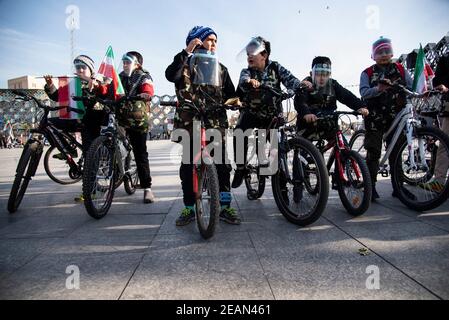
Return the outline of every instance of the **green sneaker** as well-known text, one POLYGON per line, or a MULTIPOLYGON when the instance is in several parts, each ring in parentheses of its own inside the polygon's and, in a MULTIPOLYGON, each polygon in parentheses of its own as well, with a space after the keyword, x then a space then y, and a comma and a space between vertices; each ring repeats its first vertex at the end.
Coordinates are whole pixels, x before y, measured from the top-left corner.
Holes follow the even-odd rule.
POLYGON ((73 201, 78 202, 84 202, 84 198, 83 194, 81 194, 73 199, 75 200, 73 201))
POLYGON ((230 207, 223 208, 220 214, 220 220, 221 220, 229 224, 235 225, 239 225, 241 224, 241 220, 235 209, 230 207))
POLYGON ((195 221, 195 213, 192 209, 188 208, 184 208, 176 221, 176 226, 185 226, 189 224, 194 221, 195 221))
POLYGON ((419 187, 425 190, 437 193, 439 193, 443 192, 445 186, 436 180, 432 180, 432 181, 425 183, 419 184, 419 187))

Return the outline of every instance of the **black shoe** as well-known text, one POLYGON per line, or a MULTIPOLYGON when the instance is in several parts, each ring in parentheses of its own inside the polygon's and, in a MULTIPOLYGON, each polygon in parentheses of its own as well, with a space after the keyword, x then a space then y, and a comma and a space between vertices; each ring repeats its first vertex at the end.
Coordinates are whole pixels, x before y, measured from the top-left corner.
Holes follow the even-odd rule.
POLYGON ((185 226, 189 224, 194 221, 195 221, 195 212, 192 210, 188 208, 184 208, 181 213, 181 214, 176 221, 176 226, 185 226))
POLYGON ((240 187, 243 181, 245 173, 245 170, 243 169, 239 169, 239 168, 235 171, 234 178, 232 184, 232 188, 234 188, 235 189, 240 187))
POLYGON ((375 187, 373 187, 372 192, 372 200, 373 202, 380 198, 379 193, 378 195, 377 191, 375 187))
POLYGON ((235 209, 230 207, 227 207, 223 209, 220 214, 220 220, 221 220, 229 224, 235 225, 239 225, 241 224, 241 220, 237 213, 235 209))

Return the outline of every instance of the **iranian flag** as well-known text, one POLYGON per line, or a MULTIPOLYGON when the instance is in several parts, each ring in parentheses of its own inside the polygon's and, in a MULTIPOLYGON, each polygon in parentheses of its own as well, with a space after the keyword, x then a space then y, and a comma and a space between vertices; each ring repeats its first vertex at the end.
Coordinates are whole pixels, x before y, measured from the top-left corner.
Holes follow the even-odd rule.
POLYGON ((427 62, 422 45, 420 47, 417 58, 416 63, 414 75, 413 91, 421 94, 426 92, 429 88, 428 82, 431 82, 434 76, 433 70, 427 62))
POLYGON ((85 111, 85 107, 81 101, 73 101, 70 96, 82 96, 81 79, 77 77, 58 77, 59 86, 58 87, 58 101, 57 105, 61 107, 66 107, 68 108, 59 110, 59 119, 82 119, 83 115, 85 111), (83 112, 81 114, 73 111, 72 112, 70 108, 78 110, 83 112))
POLYGON ((104 79, 98 79, 103 83, 109 84, 112 83, 113 85, 115 98, 121 95, 125 95, 125 93, 121 82, 115 67, 114 60, 114 54, 113 50, 110 45, 107 50, 106 54, 101 64, 96 76, 104 79))

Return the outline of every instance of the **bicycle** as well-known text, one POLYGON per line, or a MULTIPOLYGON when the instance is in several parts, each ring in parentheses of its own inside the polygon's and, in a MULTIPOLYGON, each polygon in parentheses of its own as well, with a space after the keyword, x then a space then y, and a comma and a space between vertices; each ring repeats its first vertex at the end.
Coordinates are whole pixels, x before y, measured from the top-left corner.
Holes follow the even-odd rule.
MULTIPOLYGON (((368 210, 372 196, 372 184, 368 168, 365 161, 358 153, 351 149, 338 122, 341 116, 346 115, 361 115, 357 112, 343 112, 336 111, 331 114, 321 113, 317 113, 317 132, 331 128, 336 128, 335 139, 330 139, 327 137, 320 137, 316 144, 317 147, 323 155, 328 151, 332 150, 327 163, 327 169, 332 179, 332 188, 338 191, 341 202, 349 214, 355 216, 359 216, 363 214, 368 210), (324 139, 329 139, 328 143, 326 144, 324 139), (335 172, 331 172, 333 166, 335 172)), ((307 129, 302 130, 303 134, 307 129)))
MULTIPOLYGON (((245 137, 244 139, 248 139, 248 148, 247 152, 248 156, 244 166, 244 179, 247 192, 247 196, 248 200, 252 201, 260 199, 263 195, 265 190, 267 176, 260 174, 261 170, 269 167, 269 163, 267 159, 259 160, 259 153, 260 141, 267 141, 268 136, 265 135, 272 129, 275 129, 277 118, 274 118, 266 128, 260 133, 260 130, 256 128, 252 130, 252 143, 249 143, 249 138, 245 137), (263 134, 263 139, 261 139, 260 134, 263 134)), ((293 97, 295 93, 282 93, 279 97, 277 91, 275 91, 273 104, 278 104, 293 97)), ((266 90, 271 92, 272 88, 263 84, 258 90, 266 90)), ((265 156, 266 150, 262 150, 265 156)), ((263 149, 266 146, 262 146, 263 149)))
MULTIPOLYGON (((271 177, 273 195, 278 208, 284 217, 291 223, 304 227, 313 223, 318 220, 325 208, 328 200, 329 192, 329 178, 322 155, 319 151, 311 142, 297 134, 295 127, 289 126, 288 127, 282 116, 274 117, 270 127, 276 130, 276 135, 272 138, 277 140, 277 150, 271 150, 272 154, 270 155, 277 159, 278 170, 271 177)), ((275 89, 265 85, 264 88, 272 93, 275 99, 285 100, 291 97, 290 94, 275 89)))
POLYGON ((91 217, 95 219, 102 219, 109 212, 113 199, 115 190, 123 183, 127 194, 131 195, 135 193, 139 181, 135 162, 131 145, 127 139, 125 130, 118 125, 115 114, 115 109, 119 107, 126 102, 141 101, 142 97, 122 97, 116 101, 112 100, 107 100, 96 97, 81 97, 73 96, 72 100, 93 103, 98 103, 102 104, 105 111, 108 115, 108 125, 101 130, 100 136, 93 141, 86 155, 86 159, 83 174, 83 191, 84 203, 86 210, 91 217))
MULTIPOLYGON (((438 92, 430 92, 423 94, 417 94, 398 84, 393 84, 392 90, 403 91, 406 96, 406 106, 399 112, 388 131, 384 134, 383 141, 390 141, 379 166, 379 172, 384 177, 391 176, 392 187, 399 200, 410 209, 420 212, 434 209, 446 201, 449 196, 449 180, 446 176, 443 192, 434 192, 421 187, 433 177, 437 153, 439 148, 444 148, 443 152, 449 153, 449 137, 438 128, 423 125, 421 112, 424 99, 440 93, 438 92), (386 162, 393 155, 393 161, 388 168, 386 162)), ((367 131, 358 131, 351 139, 350 146, 355 150, 364 148, 364 136, 367 131)))
MULTIPOLYGON (((196 201, 195 206, 195 212, 197 224, 200 234, 204 239, 208 239, 212 238, 219 220, 220 210, 220 196, 218 175, 216 166, 213 160, 213 156, 207 151, 206 129, 206 125, 208 118, 207 114, 211 109, 206 110, 204 103, 199 106, 192 101, 186 100, 181 108, 177 102, 160 102, 160 106, 168 106, 177 107, 184 111, 193 115, 193 120, 199 122, 200 126, 199 130, 200 148, 193 156, 193 190, 195 194, 196 201)), ((214 108, 223 108, 229 110, 238 110, 237 106, 219 105, 214 108)), ((199 87, 199 92, 203 91, 199 87)))
MULTIPOLYGON (((57 128, 48 120, 48 116, 51 111, 58 111, 68 107, 53 107, 47 106, 34 97, 22 91, 14 90, 13 93, 17 95, 16 99, 28 102, 33 101, 43 112, 42 116, 36 129, 31 129, 29 138, 25 145, 18 164, 15 177, 9 198, 7 207, 9 212, 13 213, 17 211, 23 198, 30 181, 35 174, 39 164, 44 148, 44 138, 50 142, 51 147, 47 152, 46 157, 54 151, 52 150, 58 150, 69 167, 69 177, 71 181, 64 184, 70 184, 79 181, 82 174, 83 158, 75 162, 74 155, 81 146, 73 136, 63 130, 57 128)), ((46 171, 50 178, 59 183, 64 182, 56 178, 52 171, 54 169, 45 161, 46 171)), ((71 108, 67 109, 81 114, 84 112, 71 108)))

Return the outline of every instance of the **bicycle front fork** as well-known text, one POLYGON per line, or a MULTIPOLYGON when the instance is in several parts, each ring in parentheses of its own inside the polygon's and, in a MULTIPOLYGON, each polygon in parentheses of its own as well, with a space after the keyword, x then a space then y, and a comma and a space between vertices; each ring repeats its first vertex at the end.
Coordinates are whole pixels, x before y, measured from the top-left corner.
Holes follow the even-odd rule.
POLYGON ((416 155, 413 144, 413 134, 415 130, 414 123, 408 121, 407 125, 407 129, 406 134, 407 142, 408 154, 410 165, 409 169, 414 170, 418 170, 418 169, 426 171, 429 170, 425 157, 425 149, 424 140, 418 137, 418 153, 419 157, 418 159, 420 163, 418 165, 416 159, 416 155))

